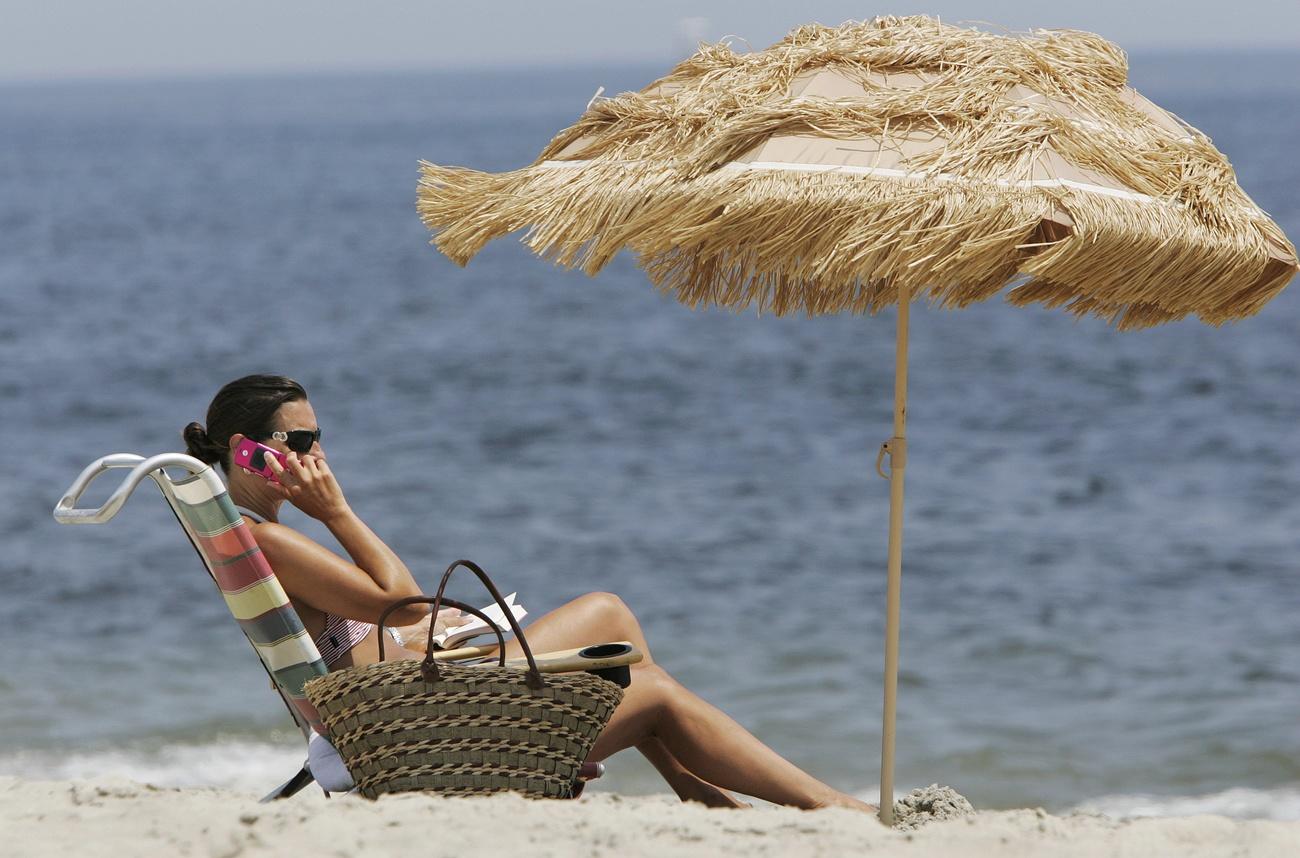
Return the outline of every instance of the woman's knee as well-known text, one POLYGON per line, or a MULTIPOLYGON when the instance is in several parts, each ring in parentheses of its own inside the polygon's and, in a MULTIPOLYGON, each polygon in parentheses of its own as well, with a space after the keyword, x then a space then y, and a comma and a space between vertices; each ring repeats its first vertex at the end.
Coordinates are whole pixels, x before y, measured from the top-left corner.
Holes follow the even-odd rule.
POLYGON ((581 607, 585 612, 589 612, 598 622, 615 626, 637 626, 637 620, 622 599, 615 594, 606 592, 590 592, 574 600, 574 604, 581 607))
POLYGON ((638 620, 621 598, 614 594, 606 592, 592 592, 578 598, 564 606, 570 622, 576 623, 590 642, 629 641, 641 651, 645 664, 653 661, 649 646, 638 620))

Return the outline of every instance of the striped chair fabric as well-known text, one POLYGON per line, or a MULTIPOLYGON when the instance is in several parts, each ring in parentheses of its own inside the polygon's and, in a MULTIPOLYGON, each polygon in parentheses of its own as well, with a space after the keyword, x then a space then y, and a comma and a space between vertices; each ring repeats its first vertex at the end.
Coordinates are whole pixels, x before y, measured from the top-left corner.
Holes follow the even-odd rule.
POLYGON ((179 480, 160 481, 167 499, 188 533, 234 616, 294 714, 300 727, 309 726, 322 735, 328 734, 314 706, 308 701, 302 688, 309 679, 328 673, 318 650, 252 536, 249 528, 224 489, 217 493, 198 473, 179 480))

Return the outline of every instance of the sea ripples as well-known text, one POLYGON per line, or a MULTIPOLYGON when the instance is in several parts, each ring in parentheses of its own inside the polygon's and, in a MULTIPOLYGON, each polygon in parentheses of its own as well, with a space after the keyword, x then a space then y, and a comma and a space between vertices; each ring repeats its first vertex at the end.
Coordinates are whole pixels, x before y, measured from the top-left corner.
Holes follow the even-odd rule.
MULTIPOLYGON (((59 528, 49 514, 60 492, 90 459, 113 451, 171 451, 221 382, 249 371, 284 371, 311 389, 332 463, 353 502, 426 583, 454 557, 475 557, 537 614, 587 590, 617 591, 640 615, 659 661, 785 754, 840 787, 868 792, 876 782, 887 494, 873 467, 878 444, 891 433, 893 318, 780 319, 688 310, 657 294, 626 258, 594 280, 553 269, 502 241, 461 271, 432 251, 412 207, 417 158, 498 170, 522 165, 582 108, 595 85, 639 86, 650 70, 472 78, 426 76, 52 85, 0 88, 0 537, 0 645, 14 655, 0 670, 0 748, 0 773, 118 774, 166 783, 212 783, 262 791, 287 776, 302 757, 259 668, 150 485, 107 527, 59 528)), ((954 314, 918 307, 913 317, 898 781, 952 783, 979 806, 1091 807, 1128 815, 1206 807, 1237 815, 1294 813, 1300 741, 1293 710, 1300 660, 1294 589, 1300 554, 1300 369, 1295 359, 1297 296, 1285 293, 1256 318, 1218 331, 1190 322, 1132 335, 1058 313, 987 304, 954 314)), ((1300 133, 1300 88, 1283 90, 1285 133, 1235 134, 1230 102, 1202 96, 1151 64, 1144 90, 1217 138, 1260 203, 1300 235, 1292 142, 1300 133), (1260 176, 1257 165, 1278 165, 1278 182, 1260 176)), ((620 758, 607 788, 656 789, 649 768, 620 758)))

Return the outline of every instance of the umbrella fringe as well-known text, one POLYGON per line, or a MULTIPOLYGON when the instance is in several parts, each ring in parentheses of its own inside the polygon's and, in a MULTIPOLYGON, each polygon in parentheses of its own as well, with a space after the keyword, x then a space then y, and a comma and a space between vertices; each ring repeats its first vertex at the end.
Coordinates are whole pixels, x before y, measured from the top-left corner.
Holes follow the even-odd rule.
POLYGON ((531 249, 561 265, 595 274, 624 246, 634 251, 655 285, 688 304, 751 307, 774 314, 874 313, 896 301, 900 285, 942 307, 958 308, 981 301, 1026 278, 1007 295, 1011 303, 1063 306, 1072 314, 1099 316, 1124 329, 1147 327, 1194 314, 1214 325, 1252 314, 1286 284, 1292 269, 1270 265, 1269 245, 1281 236, 1267 219, 1252 221, 1252 229, 1227 233, 1207 225, 1184 205, 1118 199, 1084 192, 1009 187, 993 182, 898 179, 833 172, 715 171, 687 181, 669 166, 597 162, 581 166, 547 165, 496 175, 424 164, 418 209, 440 250, 462 265, 492 239, 527 227, 524 241, 531 249), (1064 213, 1074 225, 1044 234, 1043 223, 1064 213))

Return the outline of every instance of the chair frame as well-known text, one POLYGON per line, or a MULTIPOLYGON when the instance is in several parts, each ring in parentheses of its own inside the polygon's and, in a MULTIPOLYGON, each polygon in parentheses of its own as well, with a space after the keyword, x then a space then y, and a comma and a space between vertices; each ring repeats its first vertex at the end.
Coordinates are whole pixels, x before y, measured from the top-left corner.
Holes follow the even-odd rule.
MULTIPOLYGON (((61 524, 103 524, 113 519, 139 484, 150 477, 159 488, 214 583, 217 579, 210 560, 200 546, 199 535, 182 510, 178 489, 198 481, 215 499, 227 494, 226 485, 210 466, 193 457, 178 453, 165 453, 146 458, 136 454, 118 453, 99 458, 85 468, 59 501, 54 511, 54 518, 61 524), (76 504, 93 481, 109 470, 131 469, 118 487, 101 506, 95 509, 80 508, 76 504), (180 480, 173 480, 167 473, 166 468, 180 469, 187 475, 180 480)), ((299 705, 295 705, 291 697, 259 652, 259 661, 305 739, 310 737, 312 726, 299 705)), ((261 799, 263 803, 292 796, 314 781, 309 765, 305 761, 300 771, 261 799)), ((309 658, 312 652, 320 668, 315 672, 324 673, 325 669, 314 644, 306 637, 304 650, 309 658)), ((290 605, 286 607, 300 627, 302 623, 290 605)), ((249 637, 250 645, 257 647, 249 637)))

